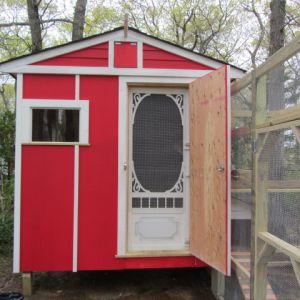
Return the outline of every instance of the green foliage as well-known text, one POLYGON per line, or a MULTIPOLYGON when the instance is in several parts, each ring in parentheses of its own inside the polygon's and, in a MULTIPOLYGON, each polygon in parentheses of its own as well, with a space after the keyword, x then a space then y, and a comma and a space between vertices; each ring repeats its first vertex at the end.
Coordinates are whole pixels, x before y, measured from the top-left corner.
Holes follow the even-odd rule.
POLYGON ((14 148, 15 126, 15 118, 14 113, 9 110, 2 109, 0 112, 0 180, 0 252, 5 252, 9 251, 12 245, 13 214, 13 181, 14 159, 14 148))

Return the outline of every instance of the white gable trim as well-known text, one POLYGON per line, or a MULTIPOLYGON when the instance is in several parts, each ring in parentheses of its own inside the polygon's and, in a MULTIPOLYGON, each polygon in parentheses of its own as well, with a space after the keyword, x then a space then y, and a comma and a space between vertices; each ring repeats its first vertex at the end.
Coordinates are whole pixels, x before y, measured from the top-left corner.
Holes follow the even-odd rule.
MULTIPOLYGON (((119 29, 119 30, 88 39, 83 39, 82 41, 68 44, 64 46, 52 49, 11 61, 6 63, 0 64, 0 71, 10 73, 32 73, 32 69, 27 68, 46 67, 53 67, 51 66, 29 66, 29 65, 52 58, 93 46, 107 42, 109 43, 108 50, 108 68, 97 68, 98 69, 108 70, 112 71, 108 75, 122 75, 126 76, 131 74, 126 73, 118 73, 119 68, 113 68, 114 56, 114 41, 126 41, 137 42, 138 48, 138 69, 142 68, 143 58, 143 45, 144 43, 190 60, 215 69, 222 67, 226 63, 218 62, 213 59, 206 57, 200 55, 156 39, 152 37, 134 31, 129 29, 128 37, 124 39, 123 29, 119 29)), ((244 72, 237 68, 232 67, 232 73, 234 78, 239 78, 243 76, 244 72)), ((73 69, 76 67, 62 66, 52 66, 57 69, 63 68, 66 75, 67 74, 76 74, 74 73, 70 73, 69 69, 73 69)), ((92 70, 97 67, 78 67, 92 70)), ((147 76, 151 76, 153 74, 147 74, 147 76)), ((91 72, 90 74, 95 74, 95 72, 91 72)), ((161 74, 157 74, 157 76, 161 76, 161 74)), ((132 71, 135 69, 129 69, 132 71)), ((139 75, 137 74, 132 74, 133 75, 139 75)))
POLYGON ((10 62, 4 63, 0 67, 0 71, 5 72, 7 69, 19 67, 35 63, 41 61, 49 59, 62 55, 100 44, 113 40, 117 39, 122 36, 122 31, 116 31, 92 38, 73 43, 67 44, 67 45, 44 51, 35 54, 29 55, 23 58, 17 59, 10 62))

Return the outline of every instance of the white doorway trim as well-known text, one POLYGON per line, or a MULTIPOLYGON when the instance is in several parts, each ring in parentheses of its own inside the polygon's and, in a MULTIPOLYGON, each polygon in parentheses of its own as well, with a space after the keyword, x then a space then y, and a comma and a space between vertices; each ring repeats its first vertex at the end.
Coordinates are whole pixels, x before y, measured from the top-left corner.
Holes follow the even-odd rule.
POLYGON ((118 133, 118 217, 117 248, 116 255, 120 257, 126 256, 127 252, 127 207, 128 185, 128 111, 128 103, 129 87, 135 85, 139 85, 156 87, 160 87, 163 85, 170 87, 179 88, 187 87, 190 82, 193 81, 193 78, 177 78, 155 77, 141 77, 121 76, 119 79, 119 113, 118 120, 119 118, 118 133))

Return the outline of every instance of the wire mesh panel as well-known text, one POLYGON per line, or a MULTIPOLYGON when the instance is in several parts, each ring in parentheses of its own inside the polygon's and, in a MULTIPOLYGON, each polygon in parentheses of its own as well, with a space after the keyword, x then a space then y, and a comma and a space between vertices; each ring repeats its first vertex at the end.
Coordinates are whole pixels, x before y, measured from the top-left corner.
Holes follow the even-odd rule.
MULTIPOLYGON (((259 136, 259 146, 258 175, 261 181, 261 184, 265 186, 267 206, 267 231, 276 237, 296 247, 300 247, 300 148, 298 132, 299 128, 298 125, 264 133, 259 136)), ((267 297, 272 291, 276 299, 289 300, 300 299, 300 290, 290 258, 282 253, 276 253, 269 260, 267 272, 267 297)))
POLYGON ((274 111, 294 106, 300 103, 300 54, 298 53, 293 56, 282 64, 280 64, 276 67, 271 70, 267 75, 267 94, 268 96, 267 107, 269 111, 274 111))
POLYGON ((267 273, 268 282, 267 291, 267 300, 272 294, 273 299, 282 300, 300 300, 300 289, 291 263, 289 257, 281 253, 273 256, 271 260, 268 264, 267 273))
POLYGON ((178 107, 172 98, 162 94, 150 94, 145 96, 137 108, 134 117, 132 144, 132 157, 134 166, 135 174, 142 187, 151 192, 164 192, 171 189, 175 185, 179 178, 182 169, 183 155, 183 129, 182 118, 178 107))
POLYGON ((250 277, 240 273, 239 266, 250 275, 251 228, 251 204, 252 198, 251 194, 252 180, 252 143, 251 130, 252 120, 251 116, 252 104, 252 95, 251 88, 248 86, 240 91, 232 97, 232 131, 231 133, 232 149, 231 194, 231 202, 232 206, 231 217, 231 238, 232 256, 235 262, 235 266, 236 270, 231 277, 227 277, 225 283, 225 300, 231 300, 250 299, 250 277))

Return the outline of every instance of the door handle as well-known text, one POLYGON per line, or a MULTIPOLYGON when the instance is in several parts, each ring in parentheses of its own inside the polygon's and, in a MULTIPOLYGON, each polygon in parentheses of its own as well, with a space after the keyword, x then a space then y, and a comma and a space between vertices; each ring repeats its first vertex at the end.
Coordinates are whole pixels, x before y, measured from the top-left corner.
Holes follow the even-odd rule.
POLYGON ((216 170, 221 173, 223 173, 225 170, 225 166, 222 164, 218 165, 217 164, 216 170))

